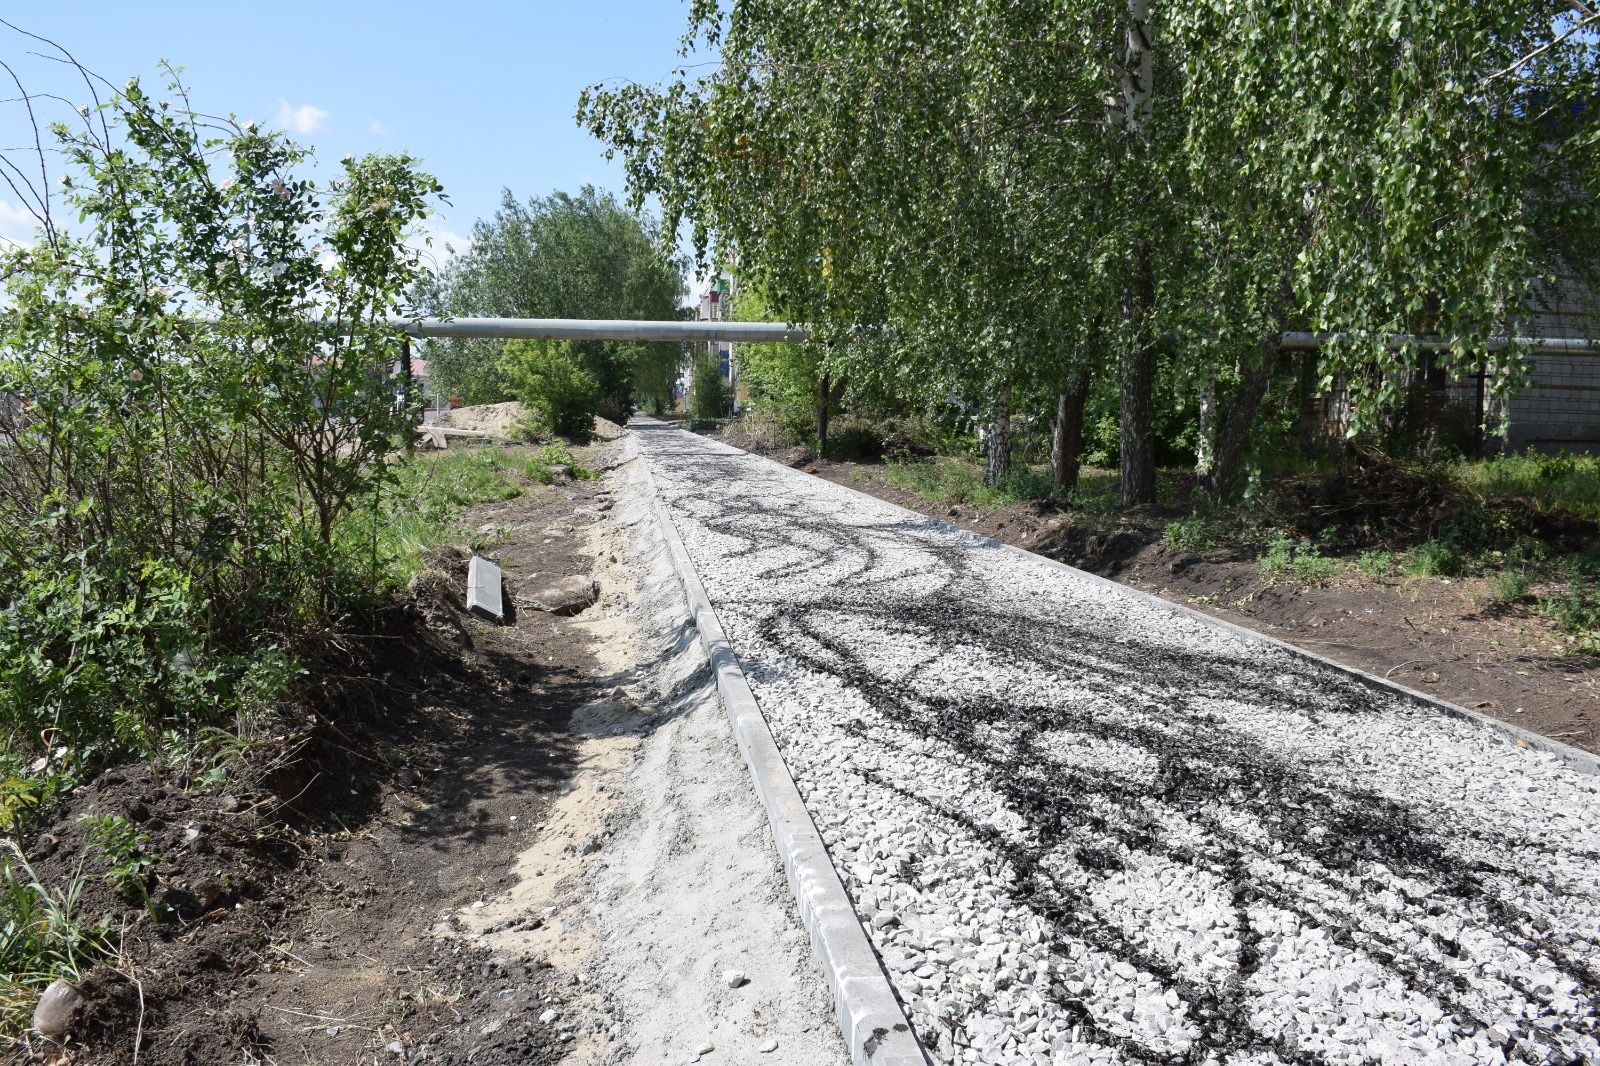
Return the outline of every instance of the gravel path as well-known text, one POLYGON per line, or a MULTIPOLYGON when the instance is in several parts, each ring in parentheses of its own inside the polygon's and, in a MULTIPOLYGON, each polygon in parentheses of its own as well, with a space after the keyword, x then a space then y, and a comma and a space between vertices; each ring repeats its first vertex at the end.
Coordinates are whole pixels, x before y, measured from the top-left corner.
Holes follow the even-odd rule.
POLYGON ((1481 726, 1377 693, 1325 667, 962 535, 863 495, 688 433, 636 423, 641 448, 787 760, 919 1034, 936 1062, 1230 1064, 1600 1062, 1600 779, 1574 772, 1551 755, 1513 747, 1481 726))

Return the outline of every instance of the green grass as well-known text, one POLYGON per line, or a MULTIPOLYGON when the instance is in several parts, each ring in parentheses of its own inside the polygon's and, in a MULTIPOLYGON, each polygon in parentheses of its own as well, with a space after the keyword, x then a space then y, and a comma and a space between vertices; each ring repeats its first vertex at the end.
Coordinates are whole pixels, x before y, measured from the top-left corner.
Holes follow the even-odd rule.
POLYGON ((401 584, 420 569, 421 556, 430 549, 468 535, 460 523, 461 514, 476 503, 513 499, 523 492, 516 475, 535 480, 549 480, 546 464, 495 447, 434 453, 420 453, 397 466, 395 483, 386 493, 379 514, 366 519, 375 523, 380 556, 387 561, 390 578, 401 584), (543 470, 546 476, 538 477, 534 471, 543 470))
MULTIPOLYGON (((1048 465, 1016 463, 996 486, 984 485, 982 464, 963 457, 939 456, 928 459, 912 459, 885 463, 882 474, 889 483, 912 492, 927 501, 974 506, 983 510, 994 510, 1021 502, 1050 501, 1073 510, 1104 514, 1119 510, 1118 470, 1084 465, 1076 488, 1067 494, 1056 493, 1048 465)), ((1158 501, 1165 506, 1177 506, 1183 473, 1162 469, 1157 476, 1158 501)))
POLYGON ((1540 598, 1538 604, 1539 610, 1558 625, 1563 631, 1576 638, 1577 651, 1600 653, 1600 589, 1594 581, 1578 577, 1572 579, 1562 592, 1540 598))
POLYGON ((1049 473, 1019 463, 995 486, 984 484, 981 466, 968 460, 949 457, 938 457, 930 460, 895 462, 884 466, 884 476, 889 483, 913 492, 924 500, 969 505, 985 510, 993 510, 1024 501, 1051 498, 1052 488, 1049 473))
MULTIPOLYGON (((557 480, 556 467, 564 467, 575 480, 593 480, 600 475, 580 465, 565 444, 557 442, 533 452, 514 448, 479 448, 418 454, 398 465, 394 484, 385 494, 378 516, 363 516, 363 521, 375 524, 380 557, 387 561, 390 579, 401 584, 418 571, 422 554, 434 547, 469 538, 470 532, 459 523, 462 513, 475 504, 513 499, 524 491, 524 481, 550 485, 557 480)), ((370 539, 373 531, 369 525, 363 532, 370 539)))
POLYGON ((56 977, 77 981, 87 967, 114 954, 104 926, 87 927, 76 915, 78 901, 86 879, 81 871, 60 889, 44 886, 15 843, 0 840, 0 1037, 16 1037, 25 1030, 39 993, 56 977))
POLYGON ((1531 572, 1521 569, 1508 569, 1500 572, 1493 577, 1490 584, 1489 601, 1491 605, 1507 605, 1520 602, 1528 597, 1534 581, 1534 576, 1531 572))
POLYGON ((1600 456, 1546 455, 1530 451, 1517 455, 1506 455, 1485 460, 1465 461, 1456 466, 1457 478, 1487 498, 1515 498, 1529 501, 1540 510, 1564 509, 1600 522, 1600 456))
POLYGON ((1430 540, 1420 545, 1408 553, 1403 564, 1403 572, 1408 578, 1457 576, 1465 570, 1466 560, 1459 548, 1453 543, 1442 540, 1430 540))

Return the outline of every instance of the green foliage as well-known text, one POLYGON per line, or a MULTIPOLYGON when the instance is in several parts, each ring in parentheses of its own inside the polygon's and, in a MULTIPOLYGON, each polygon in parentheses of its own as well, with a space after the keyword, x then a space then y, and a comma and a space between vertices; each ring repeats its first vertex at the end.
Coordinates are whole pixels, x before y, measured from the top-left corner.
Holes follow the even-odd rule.
POLYGON ((830 428, 826 452, 828 458, 844 461, 859 461, 877 459, 884 454, 885 444, 881 431, 872 423, 862 418, 850 418, 838 422, 830 428))
POLYGON ((0 414, 0 738, 17 759, 46 758, 54 773, 124 749, 153 753, 164 730, 187 732, 236 711, 249 665, 263 651, 333 624, 362 606, 376 572, 369 545, 353 544, 342 534, 351 515, 373 508, 412 415, 389 371, 401 354, 402 335, 387 323, 421 272, 407 241, 440 189, 404 155, 346 159, 329 187, 319 189, 298 173, 306 153, 279 134, 207 118, 153 99, 132 80, 89 121, 57 126, 65 199, 81 218, 71 237, 46 215, 34 242, 0 250, 0 395, 21 400, 0 414), (216 316, 215 327, 196 326, 195 314, 216 316))
POLYGON ((1600 653, 1600 590, 1594 581, 1575 577, 1561 593, 1540 598, 1538 606, 1541 612, 1554 621, 1564 630, 1576 638, 1576 649, 1582 652, 1600 653))
POLYGON ((1197 516, 1190 516, 1168 524, 1163 533, 1163 542, 1170 547, 1187 551, 1206 551, 1217 547, 1226 541, 1226 531, 1214 522, 1197 516))
POLYGON ((1565 454, 1549 455, 1530 450, 1520 454, 1508 454, 1484 460, 1461 462, 1455 469, 1461 481, 1487 497, 1518 500, 1544 511, 1565 510, 1600 522, 1600 457, 1565 454))
POLYGON ((151 841, 120 815, 83 815, 78 821, 84 826, 89 845, 99 852, 105 866, 101 875, 103 880, 125 898, 145 901, 148 894, 148 877, 159 860, 151 851, 151 841))
POLYGON ((595 417, 601 409, 600 388, 593 375, 585 369, 574 342, 554 340, 514 340, 506 343, 499 362, 500 371, 513 395, 531 410, 536 411, 545 424, 556 433, 586 439, 592 431, 595 417))
MULTIPOLYGON (((783 316, 806 322, 827 345, 826 366, 887 406, 958 401, 976 415, 1009 389, 1015 414, 1047 420, 1057 387, 1085 367, 1111 396, 1131 366, 1159 347, 1158 381, 1147 418, 1168 460, 1201 449, 1196 417, 1203 391, 1217 399, 1213 474, 1223 495, 1247 489, 1241 473, 1254 444, 1289 442, 1308 394, 1349 391, 1351 432, 1378 432, 1403 404, 1424 355, 1390 334, 1444 334, 1456 342, 1425 361, 1456 376, 1488 369, 1491 389, 1512 391, 1526 378, 1525 352, 1483 343, 1536 310, 1535 278, 1561 270, 1596 274, 1600 140, 1592 135, 1600 56, 1567 0, 1512 5, 1453 0, 1441 5, 1302 3, 1270 12, 1224 0, 1161 7, 1147 25, 1130 25, 1130 7, 1082 0, 1045 4, 968 0, 728 5, 694 3, 683 47, 717 54, 714 70, 679 70, 665 85, 597 84, 579 99, 579 119, 621 157, 635 202, 659 198, 668 245, 684 225, 701 261, 733 262, 783 316), (1273 340, 1283 330, 1340 332, 1317 361, 1290 359, 1273 340)), ((1118 408, 1103 403, 1088 419, 1090 460, 1115 463, 1117 432, 1118 408)), ((763 386, 798 403, 800 388, 763 386)))
POLYGON ((114 954, 106 925, 86 926, 76 914, 84 883, 81 871, 69 878, 64 886, 54 888, 43 883, 15 844, 3 840, 4 857, 0 861, 0 1037, 15 1037, 25 1029, 40 991, 58 976, 77 981, 89 966, 114 954))
MULTIPOLYGON (((819 385, 823 368, 825 349, 820 345, 740 343, 734 349, 734 360, 749 397, 749 407, 763 415, 775 418, 780 424, 797 429, 802 440, 814 431, 819 385)), ((762 287, 753 281, 741 285, 733 304, 733 318, 740 321, 779 321, 762 287)))
POLYGON ((1434 539, 1420 545, 1407 554, 1403 569, 1405 575, 1412 578, 1437 576, 1442 577, 1456 576, 1464 571, 1466 560, 1456 543, 1447 539, 1434 539))
POLYGON ((886 464, 883 469, 885 478, 889 483, 908 490, 929 501, 969 505, 985 510, 994 510, 1024 501, 1050 498, 1051 485, 1048 473, 1021 464, 1015 465, 997 484, 985 484, 981 467, 971 461, 949 457, 937 457, 926 461, 900 461, 886 464))
MULTIPOLYGON (((576 196, 561 192, 520 202, 506 189, 494 217, 476 222, 470 247, 447 264, 441 276, 418 286, 418 300, 429 312, 443 315, 668 320, 684 317, 681 301, 687 264, 658 250, 665 237, 652 217, 627 211, 612 195, 585 185, 576 196)), ((602 414, 621 422, 634 400, 659 412, 672 404, 672 390, 683 362, 683 345, 588 341, 572 343, 571 350, 598 386, 602 414)), ((517 386, 505 376, 499 342, 452 339, 429 344, 430 370, 444 388, 471 404, 503 401, 517 394, 517 386)))
POLYGON ((732 400, 728 387, 717 362, 709 358, 702 357, 695 364, 691 382, 689 402, 691 414, 698 420, 713 420, 725 417, 730 413, 732 400))
POLYGON ((1494 605, 1506 605, 1520 602, 1527 598, 1533 584, 1534 576, 1530 571, 1519 569, 1508 569, 1499 572, 1492 581, 1489 602, 1494 605))
POLYGON ((418 571, 422 554, 435 546, 470 538, 470 531, 460 524, 461 512, 476 503, 516 498, 523 491, 512 475, 523 471, 514 453, 500 448, 477 448, 418 454, 399 466, 379 512, 362 517, 363 526, 352 538, 375 541, 388 586, 397 588, 418 571))
POLYGON ((1363 551, 1357 561, 1357 568, 1365 576, 1375 581, 1389 577, 1393 571, 1396 563, 1396 558, 1393 552, 1381 550, 1363 551))
POLYGON ((1304 585, 1313 586, 1325 585, 1340 572, 1339 560, 1322 555, 1315 544, 1297 540, 1280 532, 1267 540, 1266 550, 1258 563, 1261 574, 1270 579, 1287 576, 1304 585))

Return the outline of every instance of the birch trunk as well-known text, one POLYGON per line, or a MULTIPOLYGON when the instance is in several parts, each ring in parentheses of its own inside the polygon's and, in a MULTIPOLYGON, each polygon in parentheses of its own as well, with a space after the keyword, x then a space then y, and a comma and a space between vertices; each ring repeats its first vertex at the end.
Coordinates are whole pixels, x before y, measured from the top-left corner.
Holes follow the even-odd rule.
POLYGON ((1230 405, 1218 437, 1214 467, 1203 482, 1213 497, 1219 498, 1231 492, 1238 478, 1248 451, 1251 430, 1281 354, 1280 335, 1274 330, 1262 340, 1258 364, 1243 376, 1238 390, 1230 405))
MULTIPOLYGON (((1123 304, 1125 347, 1119 361, 1121 373, 1120 433, 1120 496, 1123 507, 1156 502, 1153 418, 1153 390, 1156 356, 1154 344, 1146 339, 1146 320, 1155 297, 1150 248, 1146 245, 1135 250, 1136 276, 1124 290, 1123 304)), ((1142 159, 1149 139, 1153 105, 1153 44, 1149 21, 1150 0, 1128 0, 1128 26, 1122 74, 1123 119, 1129 160, 1142 159)))
POLYGON ((1216 376, 1214 370, 1208 369, 1205 373, 1199 399, 1195 471, 1203 477, 1210 472, 1214 461, 1216 429, 1216 376))
POLYGON ((1011 385, 1007 383, 998 388, 994 398, 986 443, 986 458, 984 480, 986 484, 995 485, 1010 469, 1011 430, 1011 385))
POLYGON ((1083 442, 1083 417, 1091 381, 1089 371, 1085 369, 1074 374, 1067 387, 1058 396, 1057 412, 1052 434, 1051 462, 1053 486, 1057 492, 1067 492, 1075 488, 1078 480, 1083 442))
POLYGON ((818 386, 816 414, 816 433, 818 441, 818 459, 826 454, 831 404, 831 380, 829 374, 825 373, 820 376, 818 386))

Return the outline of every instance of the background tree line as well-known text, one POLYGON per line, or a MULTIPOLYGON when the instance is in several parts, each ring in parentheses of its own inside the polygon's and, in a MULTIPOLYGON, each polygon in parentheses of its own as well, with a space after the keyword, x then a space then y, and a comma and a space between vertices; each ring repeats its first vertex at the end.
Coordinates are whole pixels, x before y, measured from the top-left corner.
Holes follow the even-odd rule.
MULTIPOLYGON (((448 317, 480 316, 673 320, 683 317, 685 261, 661 250, 664 240, 656 220, 627 209, 610 194, 585 185, 576 196, 561 192, 520 202, 507 189, 494 216, 475 223, 470 247, 420 284, 416 300, 425 313, 448 317)), ((447 392, 472 405, 524 398, 543 408, 558 407, 575 426, 591 410, 620 422, 635 403, 658 411, 670 406, 683 357, 682 344, 585 341, 555 343, 449 339, 429 343, 430 372, 447 392)))
POLYGON ((988 479, 1006 475, 1014 425, 1049 422, 1054 482, 1069 490, 1085 450, 1113 422, 1123 504, 1153 502, 1162 420, 1218 498, 1238 491, 1254 445, 1299 418, 1310 397, 1338 388, 1347 393, 1352 434, 1391 425, 1423 360, 1451 376, 1487 373, 1491 389, 1514 390, 1526 377, 1526 352, 1489 346, 1489 336, 1515 332, 1538 307, 1540 282, 1559 272, 1593 278, 1597 256, 1596 11, 1580 0, 1503 5, 1316 0, 1168 5, 1145 0, 945 0, 718 4, 696 0, 683 46, 719 52, 715 70, 658 86, 593 86, 579 102, 579 119, 623 158, 633 198, 659 197, 666 241, 685 228, 701 261, 735 262, 776 318, 809 324, 821 339, 819 411, 840 380, 860 399, 890 406, 958 401, 983 413, 988 479), (1339 334, 1313 356, 1290 356, 1278 341, 1286 329, 1339 334), (1447 336, 1449 348, 1427 356, 1394 334, 1447 336))

